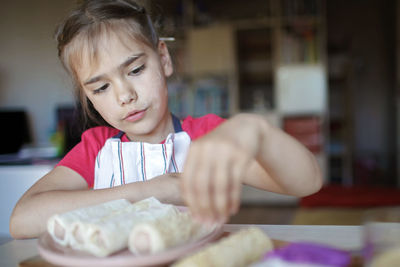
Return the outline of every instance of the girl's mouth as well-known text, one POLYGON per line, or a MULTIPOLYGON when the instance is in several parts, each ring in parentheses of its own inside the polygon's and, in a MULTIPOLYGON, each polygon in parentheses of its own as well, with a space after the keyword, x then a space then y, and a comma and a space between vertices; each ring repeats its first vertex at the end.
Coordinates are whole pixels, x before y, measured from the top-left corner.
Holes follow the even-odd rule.
POLYGON ((129 113, 128 114, 124 119, 125 120, 129 122, 134 122, 138 120, 139 120, 144 117, 147 109, 142 109, 144 110, 134 111, 133 111, 129 113))

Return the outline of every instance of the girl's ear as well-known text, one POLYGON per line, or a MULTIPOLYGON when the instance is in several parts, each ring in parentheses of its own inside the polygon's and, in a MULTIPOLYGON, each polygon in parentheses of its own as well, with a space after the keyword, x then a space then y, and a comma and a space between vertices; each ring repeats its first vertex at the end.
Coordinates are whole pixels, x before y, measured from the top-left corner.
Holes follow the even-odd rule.
POLYGON ((171 76, 173 72, 173 68, 171 58, 167 47, 164 41, 159 41, 158 48, 159 55, 160 57, 161 65, 164 71, 165 76, 167 77, 171 76))

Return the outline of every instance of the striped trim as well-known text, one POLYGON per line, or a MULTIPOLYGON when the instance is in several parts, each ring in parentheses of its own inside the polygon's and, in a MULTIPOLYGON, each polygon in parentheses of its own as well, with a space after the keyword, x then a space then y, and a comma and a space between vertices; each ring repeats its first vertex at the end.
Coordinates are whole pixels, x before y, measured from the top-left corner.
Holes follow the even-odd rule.
POLYGON ((121 162, 122 166, 122 174, 123 174, 122 178, 123 184, 127 183, 125 181, 124 162, 123 155, 122 150, 123 152, 122 147, 122 140, 120 143, 121 162))
POLYGON ((173 143, 172 150, 172 160, 171 158, 172 163, 175 173, 179 172, 177 164, 175 158, 175 154, 174 152, 175 148, 174 150, 174 145, 173 143))
POLYGON ((114 174, 113 172, 110 182, 110 188, 114 186, 114 180, 115 182, 114 178, 114 174))
POLYGON ((164 162, 164 169, 163 174, 167 173, 167 152, 165 143, 163 144, 162 145, 163 158, 164 162))
POLYGON ((124 169, 123 163, 122 148, 122 142, 119 141, 118 144, 118 155, 119 159, 120 173, 121 185, 125 184, 125 180, 124 169))
POLYGON ((100 157, 102 149, 101 151, 101 148, 96 158, 97 167, 100 168, 100 157))
POLYGON ((146 176, 145 161, 144 145, 143 142, 140 142, 141 148, 141 164, 142 176, 142 180, 145 181, 147 180, 146 176))

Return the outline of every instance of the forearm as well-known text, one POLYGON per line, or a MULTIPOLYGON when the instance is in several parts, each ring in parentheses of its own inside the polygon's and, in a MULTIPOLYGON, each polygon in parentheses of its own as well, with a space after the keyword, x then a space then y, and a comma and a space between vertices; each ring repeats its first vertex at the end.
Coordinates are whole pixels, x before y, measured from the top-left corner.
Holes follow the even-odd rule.
POLYGON ((152 196, 157 197, 160 201, 168 203, 178 204, 182 203, 177 183, 175 184, 174 178, 156 178, 149 181, 133 183, 108 189, 94 190, 53 190, 30 195, 21 199, 13 212, 10 223, 10 232, 14 238, 30 238, 37 237, 46 230, 47 219, 53 214, 75 209, 80 207, 92 205, 116 199, 124 198, 132 202, 134 202, 152 196))
MULTIPOLYGON (((298 196, 304 196, 315 192, 320 189, 322 182, 321 173, 317 162, 313 154, 297 141, 283 131, 272 126, 261 116, 249 114, 243 114, 233 118, 236 122, 235 128, 244 131, 254 130, 253 138, 257 141, 252 143, 259 145, 248 147, 249 153, 253 153, 254 157, 265 172, 264 175, 259 170, 257 174, 265 179, 255 186, 267 190, 298 196)), ((245 177, 244 183, 254 183, 253 173, 249 172, 245 177)), ((242 138, 237 138, 237 133, 235 136, 241 147, 246 147, 249 141, 242 138)), ((248 132, 240 135, 251 136, 248 132)))
POLYGON ((252 114, 239 114, 228 120, 206 135, 192 143, 186 161, 182 181, 183 197, 194 217, 203 222, 223 223, 233 214, 237 213, 240 203, 241 184, 247 184, 268 191, 299 196, 308 195, 318 190, 321 185, 321 175, 315 159, 307 149, 291 137, 280 130, 271 126, 265 119, 260 116, 252 114))

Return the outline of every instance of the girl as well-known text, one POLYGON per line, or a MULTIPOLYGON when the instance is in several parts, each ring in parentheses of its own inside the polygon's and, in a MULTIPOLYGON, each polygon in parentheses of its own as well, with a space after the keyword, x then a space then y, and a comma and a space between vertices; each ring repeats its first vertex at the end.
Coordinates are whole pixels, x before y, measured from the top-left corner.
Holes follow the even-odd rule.
POLYGON ((168 108, 166 78, 174 72, 166 43, 160 41, 146 10, 131 0, 87 0, 70 15, 60 27, 57 34, 59 56, 66 69, 74 79, 80 101, 89 118, 96 120, 100 126, 85 131, 79 144, 70 151, 53 170, 42 178, 25 193, 15 207, 10 222, 10 233, 15 238, 27 238, 36 237, 44 231, 47 219, 53 214, 119 198, 125 198, 133 202, 152 196, 163 202, 187 205, 196 219, 205 223, 223 223, 238 211, 242 183, 268 191, 299 196, 304 196, 317 191, 321 186, 321 175, 315 159, 303 146, 280 130, 271 126, 265 119, 257 115, 239 114, 226 121, 212 114, 196 119, 189 117, 180 121, 171 114, 168 108))

